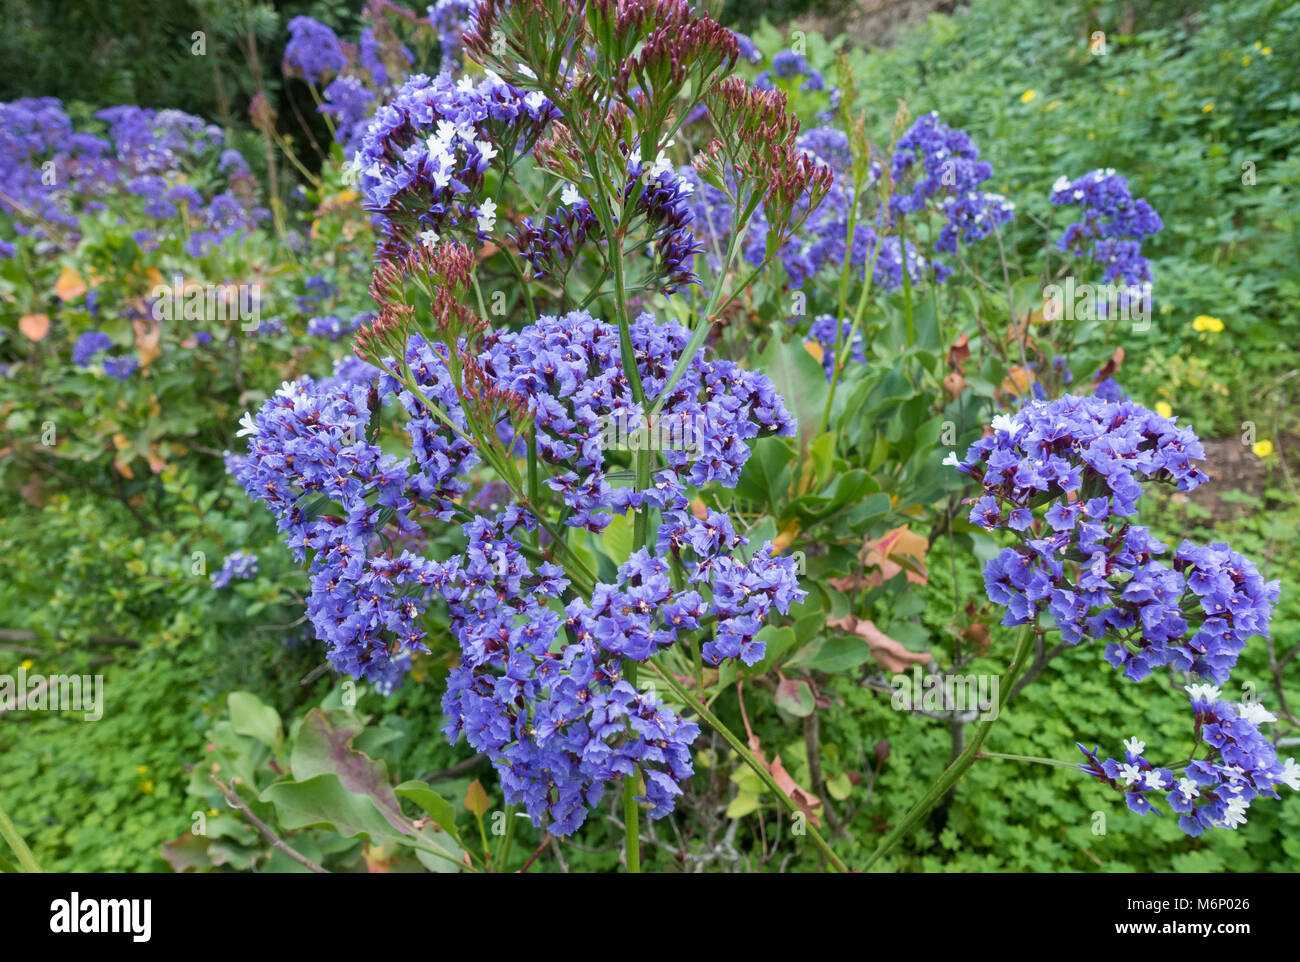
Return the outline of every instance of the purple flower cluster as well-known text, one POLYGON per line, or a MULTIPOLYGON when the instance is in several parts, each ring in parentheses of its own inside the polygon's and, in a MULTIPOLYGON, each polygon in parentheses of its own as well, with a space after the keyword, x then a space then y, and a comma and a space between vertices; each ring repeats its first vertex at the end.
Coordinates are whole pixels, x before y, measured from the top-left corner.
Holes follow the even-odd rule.
POLYGON ((1129 286, 1137 286, 1152 281, 1150 263, 1141 253, 1141 240, 1159 232, 1164 226, 1157 212, 1144 199, 1132 197, 1127 179, 1110 169, 1097 169, 1073 181, 1063 177, 1054 184, 1050 199, 1053 204, 1079 206, 1082 210, 1082 219, 1069 225, 1056 244, 1060 250, 1087 257, 1105 268, 1103 282, 1108 283, 1118 280, 1129 286))
POLYGON ((329 75, 335 74, 342 70, 347 60, 336 34, 331 28, 308 16, 298 16, 289 21, 288 27, 290 39, 286 47, 282 66, 286 74, 298 76, 311 83, 319 83, 329 75))
POLYGON ((1177 778, 1171 769, 1153 766, 1143 755, 1146 745, 1135 737, 1125 741, 1125 762, 1097 758, 1097 750, 1078 745, 1088 761, 1079 768, 1124 794, 1129 808, 1138 814, 1160 813, 1147 796, 1162 792, 1171 809, 1180 815, 1179 827, 1193 837, 1213 828, 1235 829, 1246 822, 1249 806, 1258 797, 1278 798, 1279 785, 1300 791, 1300 767, 1292 757, 1280 762, 1275 748, 1262 733, 1258 725, 1278 720, 1256 701, 1234 705, 1220 698, 1219 688, 1203 684, 1186 686, 1193 710, 1195 750, 1204 747, 1206 756, 1188 761, 1177 778))
POLYGON ((814 319, 809 329, 809 336, 822 347, 822 364, 828 380, 832 378, 835 365, 837 339, 844 346, 852 337, 852 344, 850 355, 855 362, 866 364, 863 335, 860 331, 854 338, 852 331, 852 321, 844 320, 837 325, 834 315, 822 315, 814 319))
POLYGON ((438 33, 441 57, 441 70, 447 73, 461 68, 463 57, 463 38, 465 34, 473 31, 473 18, 478 5, 477 0, 438 0, 427 8, 429 21, 438 33))
POLYGON ((507 164, 518 149, 529 149, 556 112, 550 101, 536 91, 526 94, 492 75, 475 85, 467 76, 454 83, 447 73, 433 79, 421 74, 410 77, 390 102, 378 110, 362 138, 353 163, 360 172, 360 184, 367 208, 377 214, 386 238, 385 253, 395 254, 418 243, 432 243, 456 230, 480 241, 492 232, 495 221, 495 203, 489 198, 476 197, 489 164, 500 154, 507 164))
POLYGON ((550 277, 563 277, 574 266, 577 254, 592 235, 599 235, 600 229, 597 217, 586 200, 580 200, 567 207, 560 207, 541 218, 525 218, 510 238, 514 243, 523 259, 530 265, 532 276, 539 279, 550 277))
MULTIPOLYGON (((248 494, 268 504, 300 561, 311 551, 309 615, 336 668, 389 689, 423 646, 422 618, 436 590, 447 602, 461 655, 444 700, 449 738, 462 735, 497 765, 508 802, 524 804, 535 819, 548 814, 557 835, 574 831, 613 778, 641 772, 653 818, 667 814, 691 769, 689 749, 698 729, 625 681, 622 663, 649 659, 688 632, 712 631, 701 652, 712 665, 732 657, 754 665, 765 653, 758 634, 771 611, 785 612, 801 599, 794 560, 772 556, 770 544, 751 552, 726 515, 711 510, 696 518, 687 489, 715 482, 734 487, 750 452, 747 442, 763 433, 792 434, 794 421, 766 377, 697 355, 663 404, 661 416, 693 426, 691 450, 667 450, 646 491, 632 488, 606 440, 610 419, 636 420, 643 414, 621 365, 618 329, 579 312, 545 318, 519 332, 488 331, 474 363, 488 380, 481 390, 507 392, 527 405, 545 486, 560 497, 563 525, 603 532, 615 516, 656 506, 663 514, 653 544, 620 564, 613 583, 596 582, 587 596, 574 596, 564 570, 545 560, 532 564, 521 540, 538 522, 498 488, 494 499, 470 502, 485 513, 462 522, 465 550, 440 563, 390 544, 419 531, 418 518, 463 519, 468 474, 479 459, 465 437, 467 414, 447 366, 446 348, 411 335, 404 359, 419 394, 387 372, 372 383, 341 378, 286 384, 239 433, 251 435, 249 455, 227 463, 248 494), (405 415, 411 455, 400 461, 366 440, 371 406, 391 398, 405 415), (670 557, 683 569, 682 584, 670 580, 670 557)), ((690 336, 687 329, 642 315, 630 329, 646 400, 658 399, 690 336)), ((514 427, 504 414, 494 430, 508 448, 516 444, 514 427)))
POLYGON ((363 313, 355 315, 350 321, 345 321, 335 314, 313 317, 308 321, 306 331, 309 336, 318 337, 324 337, 331 341, 337 341, 345 334, 353 332, 370 316, 363 313))
MULTIPOLYGON (((994 418, 993 432, 974 444, 957 468, 980 482, 984 493, 974 501, 969 520, 984 528, 1017 531, 1021 543, 1004 549, 986 565, 984 576, 989 599, 1008 608, 1003 625, 1029 625, 1045 614, 1069 644, 1089 639, 1106 640, 1106 660, 1137 682, 1164 665, 1223 685, 1250 637, 1267 634, 1280 583, 1265 581, 1250 561, 1220 542, 1205 546, 1183 540, 1171 558, 1146 527, 1129 523, 1146 482, 1165 482, 1188 492, 1208 479, 1194 463, 1205 457, 1195 433, 1131 401, 1066 395, 1055 402, 1031 402, 1013 415, 994 418)), ((1130 749, 1126 763, 1102 762, 1085 750, 1092 764, 1083 769, 1125 792, 1131 809, 1141 814, 1152 810, 1146 792, 1165 791, 1189 833, 1232 822, 1255 794, 1270 792, 1278 771, 1272 749, 1257 732, 1254 715, 1240 716, 1224 703, 1212 707, 1194 698, 1197 738, 1211 746, 1210 759, 1191 763, 1177 786, 1171 772, 1145 763, 1140 748, 1130 749), (1230 777, 1214 759, 1241 767, 1230 777), (1205 797, 1194 814, 1192 800, 1204 790, 1205 797)))
POLYGON ((252 580, 259 571, 258 560, 256 555, 239 550, 225 557, 222 567, 219 571, 212 574, 211 579, 212 587, 217 590, 225 589, 235 580, 252 580))
POLYGON ((326 86, 323 93, 325 103, 319 107, 319 113, 334 118, 335 126, 335 140, 343 146, 346 156, 353 154, 367 127, 378 96, 358 78, 348 75, 338 75, 326 86))
MULTIPOLYGON (((0 104, 0 179, 5 182, 8 200, 0 199, 0 211, 13 217, 15 233, 44 239, 53 225, 75 237, 82 215, 104 210, 114 199, 137 205, 147 217, 164 222, 185 216, 191 222, 185 249, 196 255, 233 233, 254 225, 268 214, 251 204, 249 191, 217 193, 210 202, 182 179, 217 151, 221 151, 218 169, 232 186, 249 178, 247 165, 237 151, 222 148, 222 130, 182 111, 120 106, 100 110, 94 117, 108 125, 107 139, 74 131, 59 101, 49 97, 0 104)), ((140 245, 154 248, 170 230, 162 223, 156 229, 142 228, 133 233, 140 245)))
POLYGON ((95 355, 112 347, 114 342, 105 334, 98 331, 89 331, 79 336, 73 348, 72 360, 75 365, 84 368, 90 364, 95 355))
MULTIPOLYGON (((460 466, 474 463, 472 453, 462 441, 449 445, 436 436, 430 417, 412 418, 410 428, 418 473, 410 474, 411 460, 399 460, 365 441, 370 385, 337 377, 319 383, 308 378, 284 386, 252 417, 246 414, 240 435, 251 435, 248 455, 228 465, 248 495, 269 505, 292 553, 301 562, 311 550, 308 614, 336 669, 390 690, 407 673, 413 651, 424 651, 421 617, 442 577, 440 566, 406 551, 395 557, 381 552, 381 532, 391 522, 399 535, 419 532, 409 513, 418 498, 446 518, 465 486, 454 477, 460 466)), ((422 370, 431 388, 438 383, 450 390, 446 369, 429 354, 430 366, 422 370)))
POLYGON ((664 293, 671 294, 680 287, 700 282, 693 269, 694 255, 704 251, 692 232, 693 211, 689 200, 695 186, 665 164, 656 164, 643 174, 643 164, 634 158, 629 164, 625 201, 634 199, 633 216, 643 217, 649 234, 647 252, 656 259, 655 276, 664 280, 664 293))
POLYGON ((105 358, 103 364, 106 373, 118 379, 123 381, 130 377, 139 367, 139 359, 134 355, 129 355, 110 356, 105 358))
MULTIPOLYGON (((797 143, 800 148, 832 171, 832 185, 822 202, 807 215, 800 232, 783 246, 779 254, 790 287, 802 288, 824 268, 838 268, 846 258, 860 276, 865 275, 867 264, 872 264, 872 285, 886 292, 897 291, 903 284, 904 250, 910 282, 919 285, 923 272, 932 266, 937 283, 942 283, 952 272, 944 263, 928 261, 909 240, 904 246, 896 236, 879 232, 863 214, 858 217, 851 247, 848 242, 848 227, 854 190, 849 169, 852 159, 847 135, 834 128, 823 126, 800 133, 797 143)), ((678 173, 694 188, 689 201, 694 232, 714 269, 721 267, 721 252, 726 249, 732 222, 732 206, 725 192, 702 181, 691 167, 682 167, 678 173)), ((765 258, 769 226, 761 206, 751 221, 742 250, 746 260, 755 266, 765 258)), ((880 174, 879 164, 872 162, 868 181, 859 192, 868 197, 880 174)), ((804 200, 800 210, 808 209, 804 200)))
POLYGON ((918 118, 898 141, 891 162, 891 172, 897 191, 890 199, 890 215, 921 215, 933 204, 945 220, 934 245, 939 253, 955 253, 958 244, 966 244, 981 239, 1014 217, 1014 205, 1001 195, 983 192, 979 186, 992 176, 992 165, 979 159, 979 151, 965 131, 949 128, 933 111, 918 118))
POLYGON ((657 607, 670 593, 666 564, 641 552, 620 568, 617 585, 598 585, 590 603, 579 598, 560 608, 559 597, 569 583, 560 568, 544 562, 533 571, 518 549, 515 531, 531 526, 531 518, 516 509, 508 509, 492 521, 478 519, 464 526, 470 542, 452 584, 445 590, 462 654, 459 665, 451 671, 443 703, 449 740, 464 735, 471 746, 493 759, 508 803, 522 803, 536 821, 549 814, 553 833, 567 836, 584 822, 588 808, 599 803, 610 780, 642 773, 652 818, 670 813, 681 781, 693 773, 689 748, 699 731, 649 695, 639 692, 622 677, 620 643, 635 637, 650 650, 659 636, 676 637, 670 628, 655 628, 655 623, 667 617, 657 607))

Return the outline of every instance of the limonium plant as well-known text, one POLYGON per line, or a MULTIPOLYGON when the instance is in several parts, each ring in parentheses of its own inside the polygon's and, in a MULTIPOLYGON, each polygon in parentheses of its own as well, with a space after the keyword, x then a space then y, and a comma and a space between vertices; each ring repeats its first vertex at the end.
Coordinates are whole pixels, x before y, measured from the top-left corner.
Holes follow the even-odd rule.
MULTIPOLYGON (((289 382, 242 424, 249 451, 230 462, 244 488, 273 511, 289 547, 310 569, 309 615, 335 669, 391 691, 425 646, 429 607, 445 603, 460 655, 446 682, 446 733, 492 759, 506 797, 557 836, 574 832, 610 789, 622 785, 628 870, 639 870, 638 818, 668 815, 693 769, 691 749, 703 725, 712 726, 792 812, 794 807, 761 760, 710 711, 703 698, 703 666, 763 659, 763 624, 802 599, 794 559, 740 536, 727 513, 703 507, 699 491, 735 485, 758 437, 793 434, 797 423, 767 376, 708 355, 709 329, 757 272, 788 243, 831 188, 832 170, 798 145, 799 123, 786 111, 784 95, 727 76, 741 54, 737 36, 683 2, 497 3, 481 2, 461 41, 482 76, 411 76, 361 133, 354 166, 380 236, 371 291, 378 309, 355 335, 360 365, 341 366, 333 378, 289 382), (518 328, 490 323, 476 269, 484 246, 505 250, 523 285, 561 282, 575 256, 592 260, 606 281, 560 313, 530 317, 518 328), (727 200, 729 244, 714 277, 697 275, 690 194, 701 181, 727 200), (642 425, 652 417, 692 432, 690 449, 608 445, 610 423, 642 425), (717 133, 686 176, 668 158, 681 123, 706 110, 717 133), (533 211, 502 211, 497 204, 522 162, 541 170, 553 187, 533 211), (703 291, 689 325, 637 310, 634 296, 683 290, 703 291), (753 273, 739 281, 729 271, 760 205, 767 241, 753 273), (623 553, 604 577, 580 543, 589 532, 623 553), (460 547, 446 557, 431 556, 429 534, 458 528, 460 547), (471 495, 471 477, 489 476, 493 496, 471 495)), ((811 824, 807 834, 835 868, 844 867, 811 824)), ((320 58, 294 53, 304 71, 320 58)))

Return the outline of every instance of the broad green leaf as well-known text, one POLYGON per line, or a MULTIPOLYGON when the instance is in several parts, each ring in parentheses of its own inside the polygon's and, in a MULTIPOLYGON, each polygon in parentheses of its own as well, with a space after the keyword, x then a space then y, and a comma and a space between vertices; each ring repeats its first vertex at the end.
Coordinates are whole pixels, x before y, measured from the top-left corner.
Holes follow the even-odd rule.
POLYGON ((279 714, 272 708, 264 704, 254 695, 248 692, 236 691, 229 694, 227 701, 232 729, 238 734, 253 737, 277 753, 284 737, 279 714))

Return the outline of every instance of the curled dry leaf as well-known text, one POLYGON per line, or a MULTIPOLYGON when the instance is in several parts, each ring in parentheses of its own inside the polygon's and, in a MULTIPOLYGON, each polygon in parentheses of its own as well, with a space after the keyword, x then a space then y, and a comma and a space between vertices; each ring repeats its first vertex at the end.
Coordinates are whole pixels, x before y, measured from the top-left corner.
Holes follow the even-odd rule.
POLYGON ((77 271, 65 265, 55 286, 55 294, 60 300, 67 302, 85 294, 88 289, 85 282, 77 271))
POLYGON ((162 353, 160 345, 161 330, 160 325, 151 321, 136 319, 132 322, 134 330, 137 352, 142 368, 148 368, 162 353))
POLYGON ((1123 347, 1117 347, 1110 358, 1107 361, 1098 371, 1094 382, 1098 384, 1117 373, 1122 366, 1125 357, 1125 353, 1123 347))
POLYGON ((776 783, 816 827, 820 827, 821 823, 816 811, 822 804, 821 800, 798 784, 783 766, 779 755, 775 756, 772 762, 768 762, 762 750, 761 745, 756 735, 751 734, 749 738, 749 748, 769 772, 776 783))
POLYGON ((932 659, 930 652, 913 652, 878 629, 870 619, 859 619, 850 614, 840 619, 828 620, 827 625, 858 636, 868 643, 872 655, 886 671, 895 674, 904 672, 911 664, 928 664, 932 659))
POLYGON ((890 531, 876 541, 865 540, 863 562, 865 567, 872 570, 857 572, 845 577, 828 579, 831 585, 842 592, 854 592, 866 587, 877 587, 904 571, 908 580, 915 584, 926 584, 928 580, 925 559, 928 548, 928 541, 924 536, 911 532, 907 524, 890 531))
POLYGON ((968 345, 969 335, 963 333, 949 349, 947 359, 951 370, 955 373, 965 375, 964 362, 972 355, 968 345))
POLYGON ((48 334, 50 323, 48 315, 42 313, 27 315, 20 318, 18 324, 20 331, 32 341, 40 341, 48 334))

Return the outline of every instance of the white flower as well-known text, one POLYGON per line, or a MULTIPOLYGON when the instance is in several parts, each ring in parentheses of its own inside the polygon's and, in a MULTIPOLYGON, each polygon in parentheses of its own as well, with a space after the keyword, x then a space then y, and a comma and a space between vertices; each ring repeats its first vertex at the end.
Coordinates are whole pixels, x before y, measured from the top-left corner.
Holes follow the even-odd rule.
POLYGON ((1125 764, 1120 766, 1119 773, 1119 777, 1123 779, 1126 785, 1131 785, 1138 781, 1142 776, 1142 771, 1136 764, 1125 764))
POLYGON ((1199 790, 1194 782, 1189 778, 1184 777, 1178 780, 1177 785, 1177 789, 1182 795, 1185 801, 1199 796, 1199 790))
POLYGON ((1293 757, 1290 757, 1285 760, 1282 771, 1279 776, 1279 780, 1294 790, 1300 790, 1300 765, 1298 765, 1293 757))
POLYGON ((482 141, 476 144, 481 155, 485 161, 489 162, 499 154, 497 150, 490 142, 482 141))
POLYGON ((449 147, 460 132, 460 128, 454 123, 445 119, 440 119, 437 124, 436 131, 436 139, 444 143, 449 147))
POLYGON ((1141 741, 1137 737, 1133 737, 1124 741, 1123 744, 1127 752, 1134 755, 1141 755, 1144 751, 1146 746, 1145 742, 1141 741))
POLYGON ((1278 721, 1276 716, 1267 710, 1258 702, 1242 702, 1236 706, 1236 713, 1243 719, 1256 725, 1278 721))
POLYGON ((576 186, 571 183, 567 183, 562 191, 561 198, 562 203, 568 206, 578 204, 582 199, 576 186))
POLYGON ((1227 807, 1222 820, 1217 824, 1221 827, 1235 830, 1239 826, 1245 824, 1247 820, 1245 814, 1249 807, 1249 803, 1238 796, 1228 800, 1227 807))
POLYGON ((433 229, 428 229, 417 234, 420 240, 425 246, 432 248, 439 240, 439 236, 433 229))
POLYGON ((532 91, 526 95, 524 102, 527 108, 534 112, 540 111, 546 102, 546 98, 540 91, 532 91))
POLYGON ((476 215, 479 229, 485 233, 490 233, 494 228, 496 220, 496 203, 490 198, 486 198, 478 209, 476 215))
POLYGON ((945 457, 942 462, 942 466, 960 467, 960 462, 956 453, 950 451, 945 457))
POLYGON ((457 83, 456 86, 459 91, 466 93, 474 93, 474 83, 468 75, 463 75, 457 83))
POLYGON ((1193 701, 1198 701, 1213 702, 1218 700, 1221 694, 1220 689, 1216 686, 1205 684, 1197 684, 1193 685, 1185 686, 1185 689, 1193 701))
POLYGON ((649 179, 654 180, 666 174, 671 174, 672 170, 672 164, 665 151, 661 151, 657 157, 649 172, 649 179))
POLYGON ((1161 787, 1163 783, 1163 776, 1161 772, 1155 769, 1145 772, 1145 781, 1148 788, 1157 789, 1161 787))
POLYGON ((372 163, 372 164, 365 172, 367 176, 378 178, 382 176, 382 172, 378 162, 377 161, 372 163))
POLYGON ((239 422, 241 429, 236 433, 236 437, 240 437, 248 435, 257 435, 257 428, 253 417, 250 412, 245 412, 239 422))
POLYGON ((521 74, 531 79, 537 79, 537 76, 533 70, 523 63, 517 63, 517 68, 521 74))
POLYGON ((991 424, 992 428, 996 431, 1005 431, 1011 434, 1015 429, 1013 421, 1010 416, 1004 414, 994 415, 991 424))

